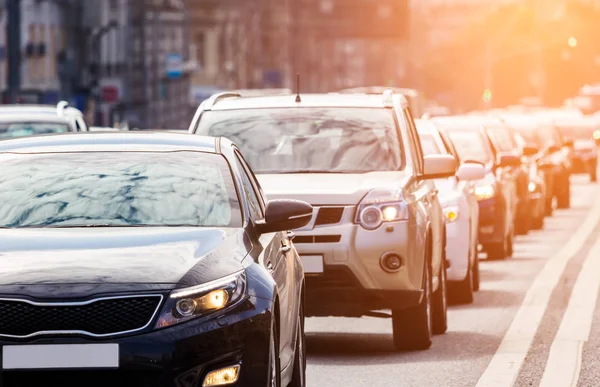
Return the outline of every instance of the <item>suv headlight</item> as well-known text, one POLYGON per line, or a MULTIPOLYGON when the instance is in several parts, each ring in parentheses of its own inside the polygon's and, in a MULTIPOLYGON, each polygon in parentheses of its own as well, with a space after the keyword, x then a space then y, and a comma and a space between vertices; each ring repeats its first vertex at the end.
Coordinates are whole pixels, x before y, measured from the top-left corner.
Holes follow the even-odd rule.
POLYGON ((362 200, 357 209, 355 222, 359 224, 364 228, 368 230, 373 230, 379 227, 385 222, 390 222, 404 220, 408 220, 408 207, 403 198, 401 189, 377 189, 369 192, 362 200))
POLYGON ((477 186, 474 188, 474 192, 478 200, 483 200, 491 198, 495 195, 495 186, 492 184, 484 184, 486 185, 477 186))
POLYGON ((187 288, 173 290, 163 307, 155 327, 157 329, 163 328, 177 324, 218 311, 234 304, 241 300, 245 294, 246 288, 246 280, 244 272, 240 272, 205 284, 187 288))

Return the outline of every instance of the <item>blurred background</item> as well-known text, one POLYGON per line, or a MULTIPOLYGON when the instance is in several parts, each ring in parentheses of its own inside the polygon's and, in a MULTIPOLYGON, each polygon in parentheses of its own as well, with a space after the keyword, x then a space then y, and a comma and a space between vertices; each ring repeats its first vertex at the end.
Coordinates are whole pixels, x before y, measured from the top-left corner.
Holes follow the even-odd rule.
POLYGON ((0 87, 3 103, 13 102, 54 104, 63 98, 85 112, 88 121, 98 126, 117 126, 125 124, 141 128, 170 129, 187 127, 196 108, 201 101, 217 91, 237 89, 294 88, 296 72, 301 75, 301 92, 325 92, 360 86, 389 86, 413 88, 422 92, 429 104, 455 113, 519 104, 553 106, 575 106, 590 114, 600 108, 600 47, 600 0, 195 0, 0 0, 0 87))

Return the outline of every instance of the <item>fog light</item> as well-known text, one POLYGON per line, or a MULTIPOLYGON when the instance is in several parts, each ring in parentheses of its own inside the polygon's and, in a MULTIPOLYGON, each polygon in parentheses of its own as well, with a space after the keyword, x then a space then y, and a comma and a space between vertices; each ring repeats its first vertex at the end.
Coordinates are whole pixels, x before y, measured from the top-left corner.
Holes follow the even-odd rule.
POLYGON ((394 253, 387 253, 382 256, 380 260, 380 264, 383 270, 391 273, 399 271, 402 267, 402 258, 398 254, 394 253))
POLYGON ((535 182, 529 182, 528 187, 529 192, 531 192, 531 193, 535 192, 535 191, 537 187, 535 182))
POLYGON ((213 371, 206 376, 202 385, 203 387, 208 386, 224 386, 233 384, 237 382, 239 375, 240 365, 235 365, 213 371))

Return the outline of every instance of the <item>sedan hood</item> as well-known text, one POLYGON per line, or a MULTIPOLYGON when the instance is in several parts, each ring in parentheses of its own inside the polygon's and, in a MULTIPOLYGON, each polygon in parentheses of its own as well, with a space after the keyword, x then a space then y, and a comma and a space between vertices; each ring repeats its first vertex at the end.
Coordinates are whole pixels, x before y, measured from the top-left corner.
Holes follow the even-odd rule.
POLYGON ((121 284, 129 286, 137 284, 150 284, 164 288, 191 286, 225 276, 242 269, 241 261, 245 255, 244 232, 240 229, 196 228, 161 228, 94 228, 14 229, 0 230, 0 287, 7 285, 31 285, 80 284, 96 285, 121 284))
POLYGON ((314 205, 354 205, 360 202, 365 195, 374 188, 395 186, 402 187, 407 183, 407 175, 403 172, 389 171, 391 172, 373 172, 358 174, 268 174, 256 176, 269 199, 280 199, 285 198, 301 200, 314 205))

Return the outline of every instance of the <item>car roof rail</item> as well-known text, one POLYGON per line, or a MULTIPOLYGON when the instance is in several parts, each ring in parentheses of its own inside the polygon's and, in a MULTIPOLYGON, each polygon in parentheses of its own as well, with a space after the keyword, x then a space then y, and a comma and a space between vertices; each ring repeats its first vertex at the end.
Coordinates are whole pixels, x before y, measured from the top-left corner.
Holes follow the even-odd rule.
POLYGON ((205 101, 207 103, 203 107, 204 110, 209 110, 220 100, 227 98, 232 98, 241 97, 243 96, 239 93, 233 92, 224 92, 220 93, 214 94, 205 101))
POLYGON ((64 100, 57 103, 57 114, 60 116, 64 116, 65 110, 67 108, 70 106, 69 102, 64 100))

